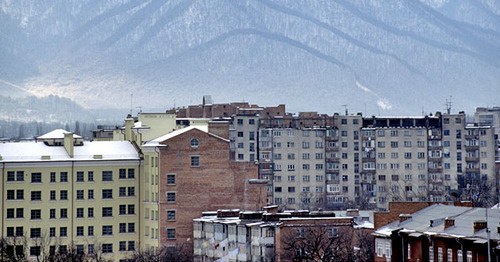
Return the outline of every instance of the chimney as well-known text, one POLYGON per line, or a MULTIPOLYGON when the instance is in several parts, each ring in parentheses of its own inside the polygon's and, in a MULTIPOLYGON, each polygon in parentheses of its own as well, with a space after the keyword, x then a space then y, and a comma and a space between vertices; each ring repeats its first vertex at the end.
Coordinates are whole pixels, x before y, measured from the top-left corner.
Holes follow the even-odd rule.
POLYGON ((132 129, 134 125, 134 119, 132 118, 128 118, 126 119, 125 120, 125 135, 124 140, 132 142, 133 140, 132 135, 133 137, 133 133, 132 129))
POLYGON ((63 140, 64 147, 66 150, 69 156, 72 158, 74 157, 74 144, 73 133, 69 132, 65 132, 67 133, 64 133, 64 142, 63 140))
POLYGON ((267 206, 263 208, 265 212, 270 213, 278 213, 278 205, 270 205, 272 206, 267 206))
POLYGON ((448 218, 445 218, 444 228, 446 229, 455 225, 455 220, 456 219, 452 218, 446 217, 448 218))
POLYGON ((500 234, 500 222, 499 225, 497 227, 497 233, 500 234))
POLYGON ((412 218, 412 215, 410 214, 401 214, 400 213, 399 218, 400 223, 401 223, 412 218))
POLYGON ((487 226, 487 222, 484 220, 477 220, 473 222, 473 226, 474 232, 475 233, 478 231, 485 229, 487 226))
POLYGON ((208 132, 216 135, 221 137, 225 139, 229 139, 229 123, 226 121, 210 121, 208 124, 208 132))
POLYGON ((350 216, 355 217, 359 216, 359 210, 357 209, 347 209, 346 214, 346 216, 350 216))

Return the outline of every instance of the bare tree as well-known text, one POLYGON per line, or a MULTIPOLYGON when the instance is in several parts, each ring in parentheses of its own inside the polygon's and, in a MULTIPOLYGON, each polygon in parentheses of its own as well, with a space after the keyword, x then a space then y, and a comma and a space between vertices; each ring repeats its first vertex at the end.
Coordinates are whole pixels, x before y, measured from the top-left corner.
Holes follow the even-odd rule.
POLYGON ((356 261, 364 262, 373 261, 374 259, 374 248, 375 250, 374 241, 374 237, 369 230, 363 229, 356 229, 354 235, 355 243, 356 247, 355 254, 356 261))
POLYGON ((284 249, 284 258, 288 260, 299 261, 350 261, 354 258, 352 232, 352 228, 340 227, 342 228, 332 228, 324 226, 309 226, 307 227, 302 227, 289 231, 284 237, 283 243, 284 249))
POLYGON ((191 261, 190 257, 186 254, 185 249, 183 245, 178 245, 170 247, 162 247, 156 250, 152 248, 141 250, 139 249, 133 254, 131 258, 133 261, 150 262, 184 262, 191 261))
POLYGON ((483 179, 477 178, 470 179, 466 181, 466 185, 461 192, 460 199, 467 201, 471 201, 475 207, 490 207, 498 202, 498 193, 495 186, 493 182, 489 182, 486 177, 481 178, 483 179))

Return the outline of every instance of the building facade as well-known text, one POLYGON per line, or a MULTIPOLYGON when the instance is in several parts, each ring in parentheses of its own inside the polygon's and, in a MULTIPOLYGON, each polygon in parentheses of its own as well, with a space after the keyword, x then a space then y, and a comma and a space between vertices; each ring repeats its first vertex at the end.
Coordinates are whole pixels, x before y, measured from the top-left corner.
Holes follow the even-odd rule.
POLYGON ((37 138, 37 142, 13 143, 0 143, 0 161, 2 172, 2 189, 1 228, 2 236, 7 244, 7 253, 26 253, 32 260, 57 252, 67 252, 70 248, 106 259, 126 259, 137 249, 141 239, 139 190, 142 173, 142 161, 133 143, 123 141, 85 142, 78 136, 63 130, 56 130, 37 138))

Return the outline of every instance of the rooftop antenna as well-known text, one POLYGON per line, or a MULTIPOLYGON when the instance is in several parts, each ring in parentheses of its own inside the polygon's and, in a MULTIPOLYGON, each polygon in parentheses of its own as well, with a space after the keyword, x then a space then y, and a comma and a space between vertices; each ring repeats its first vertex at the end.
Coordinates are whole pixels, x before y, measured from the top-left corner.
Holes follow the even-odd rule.
POLYGON ((449 99, 446 99, 446 106, 447 114, 450 114, 451 113, 452 103, 452 96, 450 96, 449 99))
POLYGON ((131 93, 130 96, 130 114, 132 117, 132 109, 133 105, 132 107, 133 101, 133 93, 131 93))
POLYGON ((347 106, 349 105, 345 104, 340 106, 343 106, 345 109, 345 115, 348 115, 348 107, 347 106))
POLYGON ((144 107, 140 106, 135 107, 139 109, 139 110, 138 114, 142 113, 142 108, 144 107))

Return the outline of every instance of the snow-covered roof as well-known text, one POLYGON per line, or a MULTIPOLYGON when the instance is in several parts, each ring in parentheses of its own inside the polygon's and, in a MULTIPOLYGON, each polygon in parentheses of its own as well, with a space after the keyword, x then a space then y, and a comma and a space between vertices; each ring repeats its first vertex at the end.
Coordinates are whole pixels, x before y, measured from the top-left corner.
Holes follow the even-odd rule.
POLYGON ((196 129, 218 138, 227 142, 229 142, 229 140, 216 135, 208 132, 208 126, 189 126, 178 130, 176 130, 167 134, 154 139, 144 144, 142 147, 152 147, 159 146, 161 142, 162 142, 177 136, 192 130, 196 129))
POLYGON ((139 159, 139 155, 134 146, 129 141, 96 141, 92 142, 83 142, 83 145, 79 146, 74 146, 74 158, 69 157, 64 146, 49 146, 42 142, 7 143, 0 143, 0 154, 1 158, 0 162, 9 162, 56 161, 90 160, 100 159, 105 160, 134 160, 139 159), (46 158, 42 160, 42 156, 50 156, 50 158, 46 158))
MULTIPOLYGON (((51 139, 64 139, 64 134, 67 133, 71 133, 63 129, 56 129, 54 130, 38 137, 36 138, 40 140, 51 139)), ((76 134, 73 134, 73 138, 82 138, 82 137, 76 134)))

